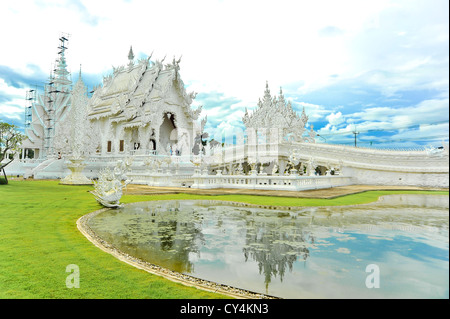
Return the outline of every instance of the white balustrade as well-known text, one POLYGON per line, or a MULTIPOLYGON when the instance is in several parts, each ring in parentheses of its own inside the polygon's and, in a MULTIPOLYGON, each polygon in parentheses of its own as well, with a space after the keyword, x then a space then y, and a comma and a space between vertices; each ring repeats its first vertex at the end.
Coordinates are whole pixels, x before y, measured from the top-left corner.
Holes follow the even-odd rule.
POLYGON ((326 188, 349 185, 353 183, 351 177, 341 176, 304 176, 292 175, 284 176, 250 175, 204 175, 197 174, 193 175, 194 183, 191 188, 211 189, 216 188, 231 188, 277 190, 287 190, 298 191, 302 190, 326 188))

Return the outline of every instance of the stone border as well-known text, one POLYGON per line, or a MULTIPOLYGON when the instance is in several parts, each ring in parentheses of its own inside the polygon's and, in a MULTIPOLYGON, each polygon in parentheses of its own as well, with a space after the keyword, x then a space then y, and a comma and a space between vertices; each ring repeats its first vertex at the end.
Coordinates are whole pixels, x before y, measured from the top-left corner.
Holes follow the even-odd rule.
POLYGON ((173 271, 169 269, 147 262, 118 250, 117 248, 100 238, 88 225, 89 220, 100 213, 110 209, 111 208, 104 208, 80 217, 77 221, 77 227, 84 236, 97 247, 118 259, 137 268, 162 277, 172 281, 211 292, 218 293, 231 297, 241 299, 281 299, 281 298, 234 287, 202 279, 188 275, 173 271))

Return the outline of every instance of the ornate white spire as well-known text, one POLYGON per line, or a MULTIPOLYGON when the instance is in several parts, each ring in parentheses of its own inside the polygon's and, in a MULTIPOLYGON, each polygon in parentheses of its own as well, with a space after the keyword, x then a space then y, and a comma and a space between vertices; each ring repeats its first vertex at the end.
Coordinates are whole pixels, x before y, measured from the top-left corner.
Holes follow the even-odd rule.
POLYGON ((128 58, 129 60, 133 60, 134 59, 134 55, 133 50, 131 45, 130 48, 128 55, 128 58))
POLYGON ((285 107, 286 105, 285 99, 283 94, 282 87, 280 87, 280 91, 278 99, 278 103, 281 107, 285 107))
POLYGON ((264 94, 263 103, 263 104, 267 106, 268 105, 272 103, 272 97, 270 93, 270 90, 268 85, 268 81, 266 81, 266 86, 264 94))
POLYGON ((270 96, 270 91, 267 79, 266 82, 265 94, 269 94, 270 96))
POLYGON ((69 92, 71 83, 70 76, 69 78, 70 73, 67 69, 67 65, 66 61, 65 52, 67 48, 66 43, 68 40, 68 35, 62 35, 59 40, 60 40, 60 44, 58 47, 59 50, 58 55, 59 57, 56 62, 56 66, 54 70, 53 75, 51 75, 50 82, 52 82, 54 86, 54 90, 57 90, 61 92, 69 92))
MULTIPOLYGON (((73 93, 75 92, 85 92, 82 94, 86 95, 87 89, 84 82, 82 78, 81 65, 80 63, 79 76, 77 81, 75 84, 74 88, 72 92, 72 98, 75 99, 76 94, 73 93)), ((75 104, 74 102, 73 104, 75 104)))
POLYGON ((133 50, 131 45, 130 48, 128 55, 128 59, 129 61, 128 66, 130 66, 134 65, 134 55, 133 50))

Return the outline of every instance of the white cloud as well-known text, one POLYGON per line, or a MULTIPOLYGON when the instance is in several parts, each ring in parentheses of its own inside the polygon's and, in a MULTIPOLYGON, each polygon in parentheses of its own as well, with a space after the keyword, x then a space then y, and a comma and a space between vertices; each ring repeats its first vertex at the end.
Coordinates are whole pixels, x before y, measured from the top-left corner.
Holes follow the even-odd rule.
POLYGON ((317 131, 329 143, 340 143, 345 144, 351 143, 354 138, 353 131, 359 132, 358 139, 369 141, 374 141, 411 146, 415 145, 415 141, 434 141, 440 143, 441 140, 448 141, 448 117, 449 99, 435 99, 423 101, 416 105, 402 108, 382 107, 376 107, 368 108, 361 112, 345 115, 346 121, 343 121, 343 116, 338 113, 331 113, 327 118, 329 122, 326 126, 317 131), (382 131, 386 132, 390 132, 390 136, 379 136, 375 134, 382 131))
POLYGON ((340 124, 344 122, 344 117, 343 117, 341 112, 340 111, 336 113, 333 113, 329 114, 326 118, 329 122, 329 124, 335 126, 340 124))
POLYGON ((13 87, 8 85, 4 80, 0 78, 0 97, 4 96, 4 99, 8 99, 8 101, 4 101, 0 103, 0 115, 9 119, 22 120, 24 117, 24 108, 25 94, 26 90, 13 87))
MULTIPOLYGON (((56 56, 59 36, 62 31, 71 34, 68 46, 67 61, 72 72, 77 72, 81 63, 84 72, 106 74, 114 66, 127 63, 127 54, 131 44, 136 55, 154 52, 153 59, 161 59, 167 54, 166 62, 183 54, 180 72, 188 91, 194 90, 217 99, 195 102, 204 105, 202 116, 206 113, 211 121, 224 119, 231 125, 242 125, 240 119, 244 106, 252 110, 263 93, 266 79, 271 88, 283 87, 283 91, 293 99, 293 105, 299 112, 304 105, 311 122, 328 120, 329 124, 323 130, 338 130, 353 120, 364 128, 403 125, 436 121, 439 113, 448 112, 448 3, 444 1, 421 1, 387 0, 369 2, 357 0, 331 1, 250 1, 175 0, 152 2, 141 0, 123 1, 119 0, 97 1, 74 0, 56 1, 0 1, 0 29, 10 31, 1 33, 0 39, 4 45, 0 51, 0 62, 23 74, 31 74, 30 65, 36 65, 47 75, 56 56), (372 107, 360 112, 348 111, 343 107, 336 113, 340 101, 335 101, 336 105, 328 106, 303 102, 301 94, 319 91, 326 95, 328 86, 351 83, 363 83, 385 96, 396 97, 399 91, 426 90, 436 92, 433 100, 429 95, 423 105, 404 108, 372 107)), ((20 109, 23 102, 18 99, 18 92, 9 87, 0 93, 13 99, 8 104, 8 110, 20 109)))
POLYGON ((434 125, 420 125, 417 129, 405 130, 400 131, 399 133, 389 137, 388 140, 401 141, 399 142, 406 141, 404 142, 424 139, 425 136, 428 142, 436 141, 438 145, 440 141, 448 141, 449 123, 446 123, 442 123, 434 125))
POLYGON ((5 104, 1 105, 0 110, 0 114, 5 117, 11 119, 19 120, 23 120, 24 116, 24 109, 17 106, 17 100, 13 100, 13 101, 7 104, 5 104))
POLYGON ((353 113, 348 115, 348 118, 352 118, 356 120, 361 120, 370 122, 377 121, 377 122, 381 121, 388 122, 394 128, 399 128, 422 124, 432 124, 443 121, 448 121, 449 99, 432 99, 423 101, 416 105, 402 108, 384 107, 379 107, 367 108, 360 112, 353 113))
POLYGON ((304 107, 305 111, 305 112, 309 119, 309 122, 314 122, 322 120, 325 115, 330 113, 330 110, 327 110, 324 106, 316 104, 304 102, 295 102, 302 97, 296 97, 292 102, 294 110, 298 112, 300 115, 300 113, 304 107))
POLYGON ((9 96, 9 97, 17 99, 24 99, 26 90, 25 89, 21 89, 10 86, 6 83, 4 79, 0 78, 0 94, 3 95, 9 96))
POLYGON ((45 70, 49 68, 52 58, 56 57, 57 39, 61 31, 72 33, 68 54, 71 58, 70 65, 76 69, 80 63, 91 72, 105 72, 110 66, 125 63, 129 45, 134 45, 135 50, 149 54, 155 49, 155 57, 183 55, 185 63, 182 67, 185 76, 192 81, 200 80, 227 94, 245 96, 248 89, 241 85, 242 76, 247 79, 246 84, 256 90, 265 79, 282 84, 295 80, 306 79, 313 82, 326 74, 341 72, 341 62, 346 59, 345 45, 332 37, 324 38, 318 33, 331 24, 334 28, 348 32, 365 24, 383 6, 370 4, 361 5, 358 1, 348 1, 338 4, 333 1, 327 3, 328 10, 324 12, 322 4, 291 1, 225 1, 174 1, 152 2, 137 0, 128 2, 118 1, 89 1, 41 2, 1 3, 3 13, 0 25, 4 30, 25 22, 46 31, 46 36, 33 36, 28 28, 20 28, 16 31, 2 35, 6 43, 14 43, 14 50, 2 50, 1 59, 17 67, 23 67, 23 62, 32 59, 45 70), (30 47, 43 48, 30 54, 30 47), (350 6, 353 10, 341 10, 350 6))

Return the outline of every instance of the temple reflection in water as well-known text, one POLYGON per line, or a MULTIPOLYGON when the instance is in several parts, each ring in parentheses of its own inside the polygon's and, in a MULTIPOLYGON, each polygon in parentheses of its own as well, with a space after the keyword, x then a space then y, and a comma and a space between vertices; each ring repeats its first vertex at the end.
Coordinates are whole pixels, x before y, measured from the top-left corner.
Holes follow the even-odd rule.
POLYGON ((448 283, 448 197, 437 195, 399 195, 386 198, 375 204, 341 207, 322 207, 293 210, 273 210, 233 205, 227 202, 205 201, 168 201, 137 203, 129 205, 122 209, 107 211, 98 215, 89 222, 92 229, 102 238, 127 254, 172 270, 204 279, 258 292, 291 298, 308 297, 318 298, 365 297, 398 297, 407 294, 417 297, 448 296, 444 283, 448 283), (389 283, 384 281, 383 292, 366 289, 364 283, 366 266, 372 263, 383 265, 383 270, 396 278, 389 283), (428 285, 434 293, 428 295, 421 289, 414 288, 414 281, 428 285), (397 265, 408 264, 408 271, 397 265), (405 277, 405 273, 414 274, 413 278, 405 277))

